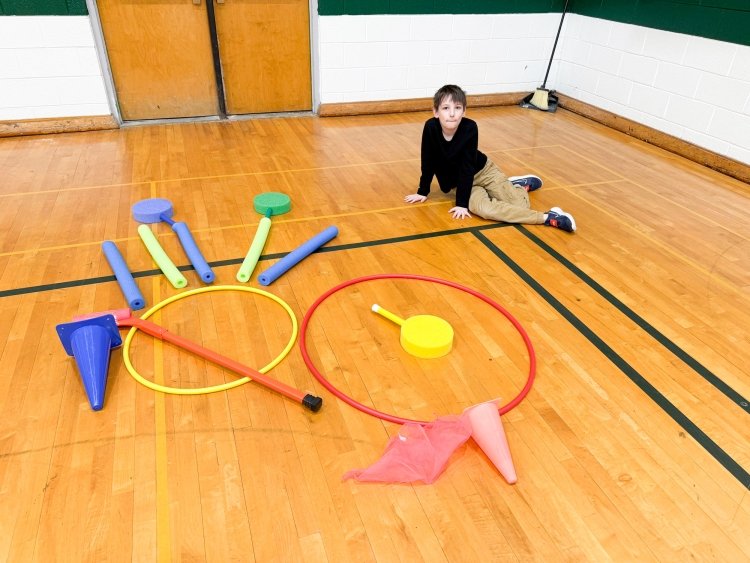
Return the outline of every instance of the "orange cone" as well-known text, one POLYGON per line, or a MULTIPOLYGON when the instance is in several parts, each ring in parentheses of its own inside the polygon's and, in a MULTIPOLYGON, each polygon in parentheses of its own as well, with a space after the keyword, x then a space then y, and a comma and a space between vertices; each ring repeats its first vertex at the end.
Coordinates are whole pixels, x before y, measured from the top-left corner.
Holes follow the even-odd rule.
POLYGON ((464 409, 463 415, 468 417, 472 430, 472 437, 500 472, 509 484, 516 483, 517 477, 509 447, 498 409, 499 398, 464 409))

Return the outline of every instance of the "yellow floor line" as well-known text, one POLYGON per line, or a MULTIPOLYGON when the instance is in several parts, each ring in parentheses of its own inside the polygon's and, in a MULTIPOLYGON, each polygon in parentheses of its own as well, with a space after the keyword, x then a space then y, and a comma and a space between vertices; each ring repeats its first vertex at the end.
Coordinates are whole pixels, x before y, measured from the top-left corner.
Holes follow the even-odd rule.
MULTIPOLYGON (((306 222, 316 220, 367 215, 410 209, 416 209, 427 206, 448 205, 452 201, 434 201, 412 206, 405 204, 393 207, 381 208, 311 217, 303 217, 292 219, 273 218, 274 223, 279 224, 306 222)), ((35 249, 13 251, 0 253, 0 257, 26 254, 85 247, 95 245, 100 245, 102 241, 95 241, 52 246, 35 249)), ((202 229, 192 229, 192 233, 215 232, 244 228, 258 227, 258 222, 251 222, 219 227, 210 227, 202 229)), ((622 180, 606 180, 599 182, 591 182, 583 184, 570 184, 554 186, 550 190, 564 189, 582 186, 592 186, 617 182, 622 180)), ((116 243, 124 243, 135 240, 140 240, 139 237, 122 237, 122 238, 109 239, 116 243)), ((152 197, 158 197, 155 193, 157 181, 151 182, 152 190, 152 197)))
MULTIPOLYGON (((129 182, 64 188, 26 192, 16 192, 4 194, 0 194, 0 198, 29 196, 85 190, 113 188, 127 186, 135 186, 150 183, 152 187, 152 197, 158 197, 153 192, 153 186, 158 183, 164 183, 228 178, 248 176, 261 176, 265 175, 333 170, 358 167, 387 165, 411 162, 418 162, 420 158, 411 158, 386 161, 343 164, 329 166, 252 172, 247 172, 217 175, 165 179, 160 180, 129 182)), ((557 147, 562 145, 550 145, 548 146, 522 147, 490 150, 485 152, 491 153, 557 147)))
POLYGON ((127 186, 135 186, 149 183, 153 186, 157 183, 164 183, 194 181, 252 176, 307 172, 312 172, 360 167, 389 165, 410 162, 417 162, 420 158, 412 158, 387 161, 345 164, 317 167, 249 172, 191 177, 146 181, 73 187, 36 191, 0 194, 0 198, 30 196, 55 193, 62 193, 85 190, 104 189, 127 186))
MULTIPOLYGON (((364 215, 409 209, 417 209, 418 207, 444 205, 451 203, 448 201, 436 201, 412 207, 406 204, 396 207, 383 208, 352 212, 319 216, 290 219, 273 218, 274 223, 280 224, 287 223, 307 222, 315 220, 326 219, 364 215)), ((38 248, 39 249, 22 250, 0 253, 0 257, 52 251, 73 248, 78 248, 96 245, 101 245, 101 241, 87 242, 38 248)), ((193 229, 192 233, 207 232, 215 232, 243 228, 256 227, 260 222, 253 222, 221 227, 213 227, 202 229, 193 229)), ((109 239, 116 243, 122 243, 141 239, 138 237, 122 237, 124 238, 109 239)))
MULTIPOLYGON (((677 260, 686 264, 705 275, 711 280, 715 281, 729 291, 744 299, 748 299, 743 288, 731 283, 716 275, 713 270, 706 267, 694 260, 674 250, 654 237, 650 236, 643 232, 633 228, 630 233, 636 233, 641 237, 649 241, 652 245, 657 246, 677 260)), ((619 216, 588 200, 582 195, 575 192, 571 192, 572 196, 579 199, 591 207, 598 210, 599 214, 610 216, 614 222, 622 220, 619 216)))
MULTIPOLYGON (((156 482, 156 534, 157 560, 161 563, 169 563, 171 559, 171 538, 169 506, 167 436, 165 393, 155 392, 154 410, 155 414, 155 448, 156 482)), ((152 338, 154 349, 154 381, 161 386, 165 384, 163 368, 163 348, 162 341, 152 338)), ((152 293, 155 303, 160 302, 160 277, 153 277, 152 282, 152 293)), ((160 319, 158 311, 153 320, 158 323, 160 319)))
MULTIPOLYGON (((569 152, 590 163, 600 168, 618 176, 623 180, 628 182, 661 199, 669 201, 670 204, 681 208, 685 211, 692 214, 697 214, 693 208, 673 200, 669 200, 667 197, 643 184, 632 179, 626 176, 621 175, 607 167, 602 165, 582 154, 568 147, 563 147, 569 152)), ((716 227, 723 229, 732 234, 744 240, 750 240, 744 229, 733 229, 722 223, 706 218, 707 221, 716 227)))
POLYGON ((79 191, 101 189, 108 189, 127 186, 135 186, 147 184, 150 182, 148 181, 142 181, 140 182, 132 182, 86 186, 73 187, 53 189, 35 191, 25 192, 17 192, 2 194, 0 194, 0 198, 15 197, 32 196, 52 194, 65 193, 79 191))

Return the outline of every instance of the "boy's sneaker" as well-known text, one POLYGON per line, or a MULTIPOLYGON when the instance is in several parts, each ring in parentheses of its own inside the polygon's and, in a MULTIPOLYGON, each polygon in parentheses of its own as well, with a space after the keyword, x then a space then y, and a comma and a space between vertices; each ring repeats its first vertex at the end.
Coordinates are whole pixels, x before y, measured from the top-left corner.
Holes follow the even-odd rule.
POLYGON ((546 225, 561 229, 568 232, 574 232, 576 229, 576 224, 573 216, 565 212, 560 207, 553 207, 547 212, 548 216, 545 222, 546 225))
POLYGON ((531 192, 536 190, 542 187, 543 182, 538 176, 532 175, 525 175, 521 176, 513 176, 508 178, 509 181, 515 185, 520 186, 526 188, 527 192, 531 192))

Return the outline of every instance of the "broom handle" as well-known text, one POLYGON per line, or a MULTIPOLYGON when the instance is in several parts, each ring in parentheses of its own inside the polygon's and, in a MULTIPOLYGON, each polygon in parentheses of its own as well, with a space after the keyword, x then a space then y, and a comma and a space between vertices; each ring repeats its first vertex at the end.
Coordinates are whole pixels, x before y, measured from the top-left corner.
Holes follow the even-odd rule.
POLYGON ((543 90, 546 86, 546 81, 547 81, 556 48, 560 34, 566 12, 567 12, 568 2, 570 0, 566 0, 564 6, 562 15, 553 47, 548 66, 543 83, 541 87, 543 90))

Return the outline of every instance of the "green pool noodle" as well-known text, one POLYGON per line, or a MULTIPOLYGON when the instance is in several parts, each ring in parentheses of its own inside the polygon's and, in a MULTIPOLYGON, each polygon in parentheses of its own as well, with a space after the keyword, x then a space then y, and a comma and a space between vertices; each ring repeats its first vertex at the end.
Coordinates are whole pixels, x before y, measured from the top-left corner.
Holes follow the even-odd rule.
POLYGON ((141 224, 138 228, 139 236, 157 265, 171 284, 178 289, 184 288, 187 284, 187 280, 168 257, 151 230, 146 224, 141 224))
POLYGON ((237 274, 236 279, 240 282, 247 282, 250 278, 257 264, 258 260, 266 242, 271 226, 271 220, 267 217, 263 217, 260 221, 254 238, 246 256, 237 274))

